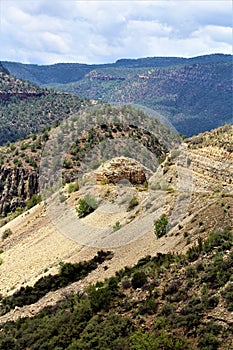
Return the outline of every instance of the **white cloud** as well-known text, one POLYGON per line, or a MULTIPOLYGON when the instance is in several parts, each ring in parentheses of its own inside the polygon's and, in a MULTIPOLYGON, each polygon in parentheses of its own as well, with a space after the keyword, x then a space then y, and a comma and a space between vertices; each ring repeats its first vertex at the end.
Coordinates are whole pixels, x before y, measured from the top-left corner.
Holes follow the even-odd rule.
POLYGON ((0 14, 1 18, 0 36, 1 54, 1 59, 33 63, 46 64, 58 62, 76 62, 95 63, 112 62, 121 57, 165 56, 192 56, 216 52, 232 53, 232 4, 231 0, 215 1, 211 0, 191 1, 186 0, 170 1, 105 1, 55 0, 51 1, 45 0, 1 0, 0 14))

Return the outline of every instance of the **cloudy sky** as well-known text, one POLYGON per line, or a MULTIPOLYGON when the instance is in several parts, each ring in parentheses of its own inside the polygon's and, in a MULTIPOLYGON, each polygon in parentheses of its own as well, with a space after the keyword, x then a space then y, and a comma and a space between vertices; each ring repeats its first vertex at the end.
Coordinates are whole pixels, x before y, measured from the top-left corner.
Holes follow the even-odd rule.
POLYGON ((117 1, 43 0, 0 0, 0 60, 16 61, 25 63, 48 64, 60 62, 100 63, 113 62, 120 58, 132 58, 154 56, 179 56, 188 57, 211 53, 232 53, 232 18, 233 12, 231 0, 204 1, 200 0, 193 1, 189 0, 137 1, 117 1))

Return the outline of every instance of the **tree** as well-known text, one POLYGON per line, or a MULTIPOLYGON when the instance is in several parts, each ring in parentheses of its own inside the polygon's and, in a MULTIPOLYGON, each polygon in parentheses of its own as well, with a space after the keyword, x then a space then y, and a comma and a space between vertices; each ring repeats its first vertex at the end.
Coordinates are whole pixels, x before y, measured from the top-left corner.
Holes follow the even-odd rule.
POLYGON ((95 197, 90 195, 86 195, 85 197, 79 200, 79 205, 76 209, 78 213, 79 218, 82 218, 93 212, 97 207, 97 202, 95 197))
POLYGON ((139 272, 135 272, 132 279, 132 285, 134 289, 140 288, 147 282, 147 278, 146 274, 142 271, 137 271, 139 272))
POLYGON ((154 232, 158 238, 159 238, 166 234, 167 230, 168 220, 167 216, 164 214, 155 222, 154 231, 154 232))

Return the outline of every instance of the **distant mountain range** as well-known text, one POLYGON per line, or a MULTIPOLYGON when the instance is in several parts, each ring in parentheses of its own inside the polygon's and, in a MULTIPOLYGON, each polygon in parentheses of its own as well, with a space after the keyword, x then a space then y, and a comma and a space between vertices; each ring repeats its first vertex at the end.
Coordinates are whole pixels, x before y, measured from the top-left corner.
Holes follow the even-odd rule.
POLYGON ((232 63, 232 55, 216 54, 208 55, 190 58, 174 57, 153 57, 134 59, 118 59, 115 63, 103 64, 91 64, 69 63, 61 63, 50 65, 46 65, 26 64, 15 62, 2 61, 2 65, 13 75, 18 78, 28 80, 39 85, 55 83, 65 84, 78 81, 85 77, 85 75, 92 71, 97 69, 108 68, 159 68, 179 65, 185 65, 213 63, 232 63))
POLYGON ((2 62, 3 66, 13 75, 18 78, 28 80, 41 86, 67 92, 82 97, 98 100, 102 100, 112 103, 135 103, 151 108, 169 120, 179 132, 189 136, 220 126, 226 123, 232 123, 233 118, 232 109, 232 55, 213 54, 191 58, 167 57, 154 57, 134 59, 121 59, 112 64, 92 65, 73 63, 65 63, 43 66, 10 62, 2 62))

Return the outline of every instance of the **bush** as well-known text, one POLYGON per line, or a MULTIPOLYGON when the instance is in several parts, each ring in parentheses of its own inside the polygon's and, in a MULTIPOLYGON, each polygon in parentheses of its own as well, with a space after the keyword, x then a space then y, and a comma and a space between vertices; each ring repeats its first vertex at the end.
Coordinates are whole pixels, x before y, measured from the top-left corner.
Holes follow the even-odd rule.
POLYGON ((210 350, 214 350, 218 349, 219 345, 219 342, 215 335, 213 335, 212 333, 208 333, 204 335, 203 336, 199 341, 199 345, 198 343, 199 349, 203 350, 207 349, 210 350))
POLYGON ((69 194, 75 192, 79 190, 79 184, 77 180, 76 182, 72 183, 69 184, 68 191, 69 194))
POLYGON ((121 225, 119 221, 117 221, 113 227, 113 231, 116 231, 120 229, 121 227, 121 225))
POLYGON ((222 293, 221 293, 223 297, 225 300, 228 311, 233 311, 233 283, 229 283, 222 293))
POLYGON ((42 200, 41 195, 37 194, 33 194, 31 198, 26 201, 26 205, 27 209, 29 209, 36 205, 37 204, 39 204, 42 200))
MULTIPOLYGON (((107 259, 111 259, 111 251, 98 251, 96 255, 90 260, 72 264, 68 263, 60 262, 60 269, 58 274, 52 275, 51 274, 42 277, 36 282, 34 286, 30 286, 22 287, 12 295, 4 298, 1 300, 0 315, 4 314, 16 306, 20 307, 34 303, 37 301, 49 292, 62 288, 74 282, 82 279, 87 276, 90 272, 94 270, 107 259)), ((99 292, 92 301, 95 305, 96 309, 104 306, 102 305, 109 305, 111 298, 118 292, 118 284, 115 278, 109 280, 106 296, 104 292, 99 292)))
POLYGON ((131 283, 132 283, 132 287, 135 289, 140 288, 147 282, 147 278, 146 274, 142 271, 140 271, 135 273, 134 273, 131 283))
POLYGON ((127 210, 128 211, 130 211, 134 209, 139 203, 138 199, 134 196, 133 196, 129 202, 129 204, 127 210))
POLYGON ((82 218, 88 215, 94 211, 97 207, 97 202, 95 197, 90 195, 86 195, 84 198, 79 200, 79 205, 76 209, 78 213, 79 218, 82 218))
POLYGON ((4 230, 4 231, 2 235, 2 239, 6 239, 8 237, 13 233, 11 229, 8 229, 4 230))
POLYGON ((66 196, 63 194, 61 194, 59 198, 60 202, 60 203, 64 203, 66 200, 66 196))
POLYGON ((154 231, 157 237, 159 238, 166 234, 167 230, 168 220, 167 216, 164 213, 155 223, 154 231))

